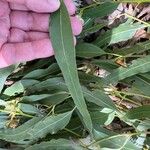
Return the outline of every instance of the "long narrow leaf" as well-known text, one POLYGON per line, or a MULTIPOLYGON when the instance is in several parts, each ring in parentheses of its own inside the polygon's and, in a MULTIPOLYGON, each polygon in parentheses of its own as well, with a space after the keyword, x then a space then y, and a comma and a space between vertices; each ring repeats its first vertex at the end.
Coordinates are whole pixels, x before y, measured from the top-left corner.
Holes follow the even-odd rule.
POLYGON ((120 67, 116 69, 111 73, 113 74, 108 75, 106 78, 106 79, 108 83, 112 83, 116 82, 120 80, 122 80, 128 77, 135 75, 135 74, 149 72, 150 70, 150 55, 146 56, 145 58, 141 58, 133 61, 132 64, 131 66, 130 64, 130 66, 126 68, 120 67))
POLYGON ((52 44, 55 52, 55 57, 61 69, 67 85, 75 104, 77 108, 81 114, 83 118, 83 120, 87 128, 91 133, 92 131, 92 123, 89 112, 88 112, 87 108, 83 95, 81 87, 79 81, 77 70, 76 62, 75 49, 73 40, 73 36, 71 26, 69 15, 66 8, 65 3, 64 5, 63 0, 60 8, 57 12, 52 15, 51 20, 51 25, 50 29, 51 33, 50 35, 52 40, 52 44))

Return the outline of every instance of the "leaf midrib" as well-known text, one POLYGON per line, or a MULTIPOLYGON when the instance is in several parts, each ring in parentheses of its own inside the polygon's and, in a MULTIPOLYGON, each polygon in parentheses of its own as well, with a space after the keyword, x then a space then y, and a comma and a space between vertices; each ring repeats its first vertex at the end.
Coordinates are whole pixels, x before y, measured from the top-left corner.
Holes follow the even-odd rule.
MULTIPOLYGON (((71 83, 73 86, 75 96, 79 103, 81 104, 83 104, 79 102, 81 102, 78 98, 78 94, 75 87, 71 74, 70 68, 69 67, 69 63, 68 65, 67 61, 68 63, 65 50, 64 41, 63 43, 64 39, 63 41, 63 36, 62 27, 63 29, 62 20, 62 8, 60 11, 60 27, 61 31, 60 29, 61 39, 62 39, 61 42, 63 48, 64 58, 65 56, 64 60, 65 58, 65 62, 67 66, 67 70, 68 70, 71 81, 71 83)), ((78 105, 77 107, 79 108, 78 105)), ((71 94, 72 96, 72 93, 71 94)), ((81 109, 80 110, 81 112, 81 109)))

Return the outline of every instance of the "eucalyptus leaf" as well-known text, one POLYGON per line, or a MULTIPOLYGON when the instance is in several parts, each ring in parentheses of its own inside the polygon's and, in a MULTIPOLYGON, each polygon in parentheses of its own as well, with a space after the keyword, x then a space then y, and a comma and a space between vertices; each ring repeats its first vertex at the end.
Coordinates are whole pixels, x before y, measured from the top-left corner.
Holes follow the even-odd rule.
POLYGON ((11 66, 6 68, 0 69, 0 94, 4 86, 6 80, 8 76, 12 73, 15 68, 15 66, 11 66))
POLYGON ((63 129, 69 122, 73 111, 69 111, 71 112, 68 112, 56 115, 45 117, 35 117, 22 125, 15 129, 8 129, 0 130, 0 139, 11 142, 23 144, 24 143, 33 141, 43 137, 47 135, 48 133, 53 134, 57 133, 58 131, 63 129))
POLYGON ((59 92, 51 94, 44 94, 36 95, 24 96, 22 100, 22 102, 29 102, 33 103, 38 102, 42 104, 49 105, 56 105, 62 102, 66 99, 70 97, 70 94, 64 91, 60 92, 59 92))
POLYGON ((83 95, 79 81, 77 70, 76 60, 75 53, 75 49, 74 44, 72 31, 71 27, 70 18, 66 7, 62 0, 61 2, 61 6, 59 10, 55 13, 52 14, 51 19, 50 34, 52 42, 53 47, 55 52, 55 57, 62 72, 66 83, 72 97, 77 108, 82 116, 83 121, 85 124, 90 133, 92 133, 92 122, 88 111, 87 108, 83 95))
POLYGON ((97 104, 99 106, 101 106, 105 108, 105 107, 108 108, 112 109, 113 110, 117 110, 116 106, 115 105, 111 99, 110 100, 109 96, 107 96, 104 92, 99 90, 95 90, 92 92, 85 88, 83 88, 84 95, 87 100, 87 101, 97 104))
POLYGON ((102 3, 102 4, 96 6, 96 4, 94 7, 90 7, 90 8, 84 10, 83 17, 84 18, 92 18, 103 17, 109 14, 115 10, 117 8, 118 4, 117 3, 107 2, 106 3, 102 3))
POLYGON ((108 44, 108 45, 116 43, 123 41, 126 41, 132 38, 136 32, 136 31, 145 27, 146 27, 145 25, 137 23, 131 24, 124 23, 124 24, 119 25, 118 27, 114 28, 111 30, 106 31, 102 37, 104 38, 101 38, 101 36, 97 38, 95 42, 93 43, 100 47, 101 46, 108 44))
POLYGON ((5 95, 14 96, 15 94, 19 94, 24 92, 24 88, 21 82, 22 81, 17 81, 19 82, 16 82, 11 86, 7 88, 4 92, 5 95))
POLYGON ((125 117, 129 118, 130 119, 139 119, 146 118, 150 118, 150 105, 144 105, 130 110, 126 113, 125 117))
POLYGON ((76 53, 78 54, 75 54, 79 57, 83 57, 88 58, 99 56, 106 54, 105 51, 104 51, 100 48, 92 44, 88 43, 79 43, 78 45, 77 43, 76 49, 76 53))
POLYGON ((78 145, 78 144, 73 141, 65 139, 59 139, 57 140, 52 140, 48 142, 43 142, 39 144, 36 144, 25 149, 26 150, 38 150, 36 149, 45 150, 83 150, 83 148, 78 145))
POLYGON ((106 77, 107 83, 116 83, 116 82, 124 79, 131 76, 135 75, 139 73, 144 73, 150 71, 150 55, 145 56, 144 58, 140 58, 133 61, 132 60, 132 64, 126 68, 122 67, 120 67, 114 70, 111 74, 106 77))

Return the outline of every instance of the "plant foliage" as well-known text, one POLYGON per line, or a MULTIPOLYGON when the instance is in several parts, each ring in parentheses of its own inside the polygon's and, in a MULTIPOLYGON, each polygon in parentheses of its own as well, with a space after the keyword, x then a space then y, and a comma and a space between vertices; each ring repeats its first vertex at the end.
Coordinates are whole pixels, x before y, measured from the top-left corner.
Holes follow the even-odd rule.
POLYGON ((55 57, 48 58, 31 62, 17 66, 11 66, 0 70, 0 149, 27 150, 35 150, 39 149, 44 150, 48 149, 53 150, 104 150, 108 149, 125 150, 148 150, 150 141, 149 133, 150 125, 150 53, 150 41, 146 39, 138 40, 134 43, 135 34, 140 30, 145 30, 148 34, 150 25, 148 22, 142 21, 134 16, 130 15, 118 24, 114 24, 109 26, 109 22, 101 22, 96 20, 103 20, 118 8, 119 3, 124 2, 135 3, 150 2, 139 0, 121 0, 115 1, 111 0, 105 1, 98 0, 89 5, 84 5, 79 9, 79 13, 85 22, 82 33, 77 38, 77 45, 74 44, 71 26, 69 15, 63 1, 62 0, 60 9, 51 16, 51 30, 50 35, 55 53, 55 57))

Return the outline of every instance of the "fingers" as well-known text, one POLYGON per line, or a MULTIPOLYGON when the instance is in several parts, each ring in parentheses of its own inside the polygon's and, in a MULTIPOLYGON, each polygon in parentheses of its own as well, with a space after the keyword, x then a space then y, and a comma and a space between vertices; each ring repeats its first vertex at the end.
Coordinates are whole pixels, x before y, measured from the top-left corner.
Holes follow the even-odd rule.
POLYGON ((48 38, 47 39, 49 38, 49 34, 48 33, 40 32, 36 32, 32 31, 30 32, 26 32, 17 28, 12 28, 10 31, 10 36, 8 38, 8 42, 11 43, 17 43, 35 41, 44 39, 48 38))
POLYGON ((34 60, 32 59, 43 58, 48 57, 54 55, 54 51, 53 50, 52 45, 49 39, 45 39, 37 41, 23 43, 5 44, 3 46, 1 50, 0 51, 0 68, 9 66, 10 65, 20 62, 34 60))
MULTIPOLYGON (((47 13, 54 12, 49 8, 47 8, 47 6, 48 5, 49 7, 53 7, 54 6, 49 4, 49 5, 47 4, 47 2, 48 4, 48 0, 47 1, 46 3, 46 8, 43 3, 45 1, 43 0, 42 1, 42 6, 41 4, 37 4, 35 5, 36 2, 41 3, 41 0, 37 1, 38 0, 32 0, 32 3, 31 0, 28 0, 30 2, 25 1, 27 2, 24 1, 25 2, 18 0, 6 0, 10 2, 11 2, 10 5, 11 9, 14 10, 19 10, 24 11, 31 10, 37 12, 43 13, 47 13)), ((75 14, 76 8, 73 2, 73 0, 64 0, 65 3, 67 7, 69 14, 71 15, 75 14)), ((57 6, 58 7, 54 9, 57 10, 59 8, 60 4, 59 0, 50 0, 52 4, 52 1, 56 1, 54 2, 57 3, 55 7, 57 6)))
POLYGON ((11 12, 10 11, 8 3, 4 1, 0 1, 0 17, 7 15, 11 12))
POLYGON ((39 31, 48 32, 49 22, 49 14, 42 14, 36 13, 26 12, 16 11, 12 11, 10 15, 11 25, 11 26, 15 28, 19 28, 25 31, 31 31, 29 30, 39 31))
POLYGON ((7 40, 7 38, 9 34, 9 29, 10 27, 9 16, 7 15, 3 17, 0 17, 0 49, 1 47, 7 40))
POLYGON ((64 2, 67 8, 70 15, 71 15, 75 14, 76 10, 76 7, 74 3, 73 4, 73 0, 64 0, 64 2))
POLYGON ((16 3, 10 3, 10 6, 11 10, 16 10, 25 11, 29 11, 29 10, 25 5, 16 3))
POLYGON ((9 34, 10 23, 9 16, 10 10, 8 5, 9 4, 4 1, 0 1, 0 49, 1 47, 7 40, 7 38, 9 34))
MULTIPOLYGON (((27 12, 16 11, 12 11, 11 15, 10 13, 11 27, 16 28, 18 28, 25 31, 33 31, 48 32, 49 28, 49 14, 43 14, 27 12)), ((76 17, 71 17, 71 22, 74 36, 75 35, 81 34, 80 33, 82 29, 82 21, 81 21, 76 17)))
POLYGON ((9 2, 18 4, 25 5, 28 9, 36 12, 45 13, 51 13, 59 9, 60 5, 60 1, 58 0, 6 0, 9 2))
MULTIPOLYGON (((1 49, 0 52, 0 68, 3 68, 9 66, 13 64, 22 62, 27 61, 29 61, 40 58, 44 58, 49 57, 54 55, 54 53, 51 42, 49 38, 46 38, 46 39, 38 40, 29 42, 21 43, 16 43, 4 44, 1 49)), ((39 33, 34 33, 34 32, 30 34, 34 36, 39 33)), ((76 44, 76 38, 74 37, 73 36, 74 40, 74 44, 76 44)), ((40 39, 42 37, 38 38, 40 39)), ((44 36, 43 34, 42 36, 44 36)))

